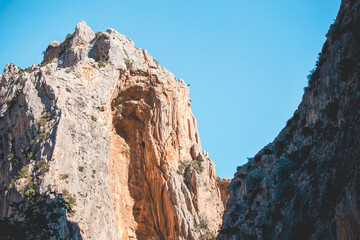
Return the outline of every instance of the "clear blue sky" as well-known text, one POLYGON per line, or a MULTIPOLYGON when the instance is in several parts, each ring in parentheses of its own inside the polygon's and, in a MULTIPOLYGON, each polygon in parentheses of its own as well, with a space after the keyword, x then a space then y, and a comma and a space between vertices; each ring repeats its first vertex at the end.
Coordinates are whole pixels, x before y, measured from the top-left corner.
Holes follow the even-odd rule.
POLYGON ((156 1, 135 0, 121 1, 70 1, 66 0, 56 1, 0 0, 0 68, 11 62, 21 67, 25 67, 42 61, 42 54, 51 40, 62 41, 67 33, 73 32, 76 24, 83 19, 95 31, 113 28, 134 41, 136 46, 146 49, 162 65, 191 85, 190 90, 193 111, 197 120, 203 147, 214 161, 219 176, 232 178, 237 166, 245 163, 248 157, 254 156, 262 147, 273 140, 291 116, 301 100, 303 88, 307 83, 306 76, 313 66, 325 40, 325 34, 335 18, 340 4, 340 0, 272 0, 263 0, 251 1, 247 0, 199 1, 156 1))

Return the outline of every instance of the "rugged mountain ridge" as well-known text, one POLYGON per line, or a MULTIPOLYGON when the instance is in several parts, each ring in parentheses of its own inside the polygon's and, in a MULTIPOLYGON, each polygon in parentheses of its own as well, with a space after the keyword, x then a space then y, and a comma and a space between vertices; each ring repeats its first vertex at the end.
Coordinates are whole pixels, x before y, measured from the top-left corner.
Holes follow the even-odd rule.
MULTIPOLYGON (((216 177, 214 164, 202 149, 195 119, 191 111, 191 102, 188 95, 188 88, 182 79, 177 79, 167 70, 159 65, 146 51, 135 47, 133 42, 112 29, 95 34, 84 22, 80 22, 73 33, 62 42, 54 41, 47 47, 42 64, 23 69, 9 63, 5 68, 0 85, 0 187, 0 219, 7 219, 16 209, 10 204, 26 199, 26 206, 37 206, 44 201, 54 203, 53 214, 40 215, 46 220, 52 219, 56 238, 73 239, 213 239, 222 223, 222 216, 228 196, 227 189, 228 181, 216 177)), ((24 227, 20 222, 18 228, 24 227)))
POLYGON ((343 0, 336 20, 330 29, 315 69, 309 77, 309 85, 306 89, 301 103, 290 120, 274 141, 265 147, 244 166, 239 167, 229 186, 231 194, 219 239, 360 239, 360 153, 359 149, 360 117, 360 1, 352 0, 343 0))

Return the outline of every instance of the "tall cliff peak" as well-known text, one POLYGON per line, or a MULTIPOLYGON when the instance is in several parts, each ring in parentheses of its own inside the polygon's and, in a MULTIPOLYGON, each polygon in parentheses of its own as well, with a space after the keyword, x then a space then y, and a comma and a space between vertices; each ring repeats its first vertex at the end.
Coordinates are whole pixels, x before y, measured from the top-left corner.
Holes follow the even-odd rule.
POLYGON ((342 2, 336 21, 331 26, 314 70, 309 76, 309 85, 305 90, 302 101, 295 113, 274 141, 265 147, 243 166, 239 167, 229 187, 231 194, 219 239, 360 239, 360 217, 360 165, 359 136, 360 66, 360 1, 348 0, 342 2))
POLYGON ((7 65, 1 78, 0 91, 0 214, 2 235, 20 233, 36 238, 53 236, 57 238, 70 239, 198 239, 215 237, 222 222, 221 217, 228 197, 227 188, 228 181, 216 177, 214 164, 202 149, 195 118, 192 114, 188 88, 183 80, 175 78, 173 74, 158 64, 146 51, 136 47, 133 42, 114 30, 100 31, 95 34, 84 22, 79 22, 74 33, 69 35, 62 42, 52 41, 47 48, 42 63, 23 69, 11 64, 7 65), (44 230, 32 232, 16 219, 18 208, 34 210, 44 221, 41 226, 29 216, 24 216, 26 224, 44 230))

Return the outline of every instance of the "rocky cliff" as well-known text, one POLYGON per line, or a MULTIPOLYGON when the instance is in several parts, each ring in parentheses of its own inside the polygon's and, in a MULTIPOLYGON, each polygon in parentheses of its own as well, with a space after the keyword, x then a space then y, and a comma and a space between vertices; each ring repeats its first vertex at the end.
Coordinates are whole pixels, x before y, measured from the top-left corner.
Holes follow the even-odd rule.
POLYGON ((228 196, 227 191, 228 181, 216 177, 214 164, 206 152, 202 151, 196 121, 191 111, 191 102, 188 95, 189 90, 183 80, 177 79, 168 71, 157 63, 146 51, 135 47, 133 42, 112 29, 95 33, 83 22, 79 22, 73 34, 69 34, 63 42, 52 41, 46 50, 43 63, 24 69, 9 63, 5 68, 0 85, 0 218, 7 227, 0 230, 10 232, 15 229, 23 231, 27 237, 44 235, 46 226, 51 222, 51 226, 46 234, 61 239, 213 239, 222 223, 222 216, 228 196), (27 226, 35 219, 42 219, 44 224, 37 233, 27 226), (19 202, 24 203, 22 210, 35 209, 30 216, 19 212, 19 202), (46 205, 48 212, 43 211, 46 205))
POLYGON ((316 68, 309 77, 309 85, 306 89, 301 103, 290 120, 274 141, 265 147, 244 166, 239 167, 230 185, 231 194, 219 239, 356 239, 360 239, 360 107, 360 0, 343 0, 337 18, 327 34, 327 39, 319 56, 316 68))

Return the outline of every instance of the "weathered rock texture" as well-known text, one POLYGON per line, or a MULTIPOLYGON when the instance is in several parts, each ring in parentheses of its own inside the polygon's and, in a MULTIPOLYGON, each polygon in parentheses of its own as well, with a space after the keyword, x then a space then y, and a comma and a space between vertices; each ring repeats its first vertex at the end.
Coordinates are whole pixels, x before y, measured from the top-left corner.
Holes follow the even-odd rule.
POLYGON ((238 169, 229 187, 231 192, 228 209, 224 215, 224 222, 219 239, 360 239, 360 106, 360 1, 343 0, 336 21, 330 28, 315 71, 311 75, 308 88, 306 89, 301 103, 290 120, 274 141, 261 150, 257 155, 246 164, 238 169))
POLYGON ((0 198, 0 218, 8 216, 11 212, 10 203, 22 199, 38 189, 42 192, 51 189, 67 202, 67 211, 62 217, 58 231, 63 238, 86 239, 209 239, 216 234, 222 222, 221 217, 228 197, 227 188, 228 181, 216 178, 214 164, 202 150, 195 119, 191 111, 187 87, 183 80, 177 79, 143 50, 135 47, 132 41, 112 29, 96 34, 82 21, 76 27, 75 33, 71 34, 62 42, 52 41, 47 49, 42 64, 25 69, 21 69, 11 64, 7 65, 1 78, 0 143, 0 183, 2 187, 0 198))

